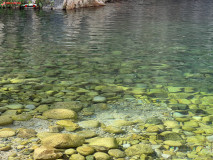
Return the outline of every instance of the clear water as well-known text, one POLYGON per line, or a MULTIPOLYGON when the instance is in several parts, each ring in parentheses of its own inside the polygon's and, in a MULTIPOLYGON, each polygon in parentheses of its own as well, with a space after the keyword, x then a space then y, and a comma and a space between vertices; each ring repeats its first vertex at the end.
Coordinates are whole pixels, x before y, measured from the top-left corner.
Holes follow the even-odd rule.
POLYGON ((110 4, 104 7, 74 10, 76 11, 46 10, 0 10, 0 75, 2 88, 8 87, 10 79, 25 79, 38 78, 38 82, 35 81, 30 83, 16 85, 18 92, 7 92, 11 89, 1 89, 1 102, 23 102, 32 100, 38 95, 44 95, 40 92, 50 90, 64 81, 69 81, 70 86, 78 87, 93 91, 96 85, 114 84, 129 87, 144 87, 148 90, 160 85, 165 90, 167 86, 188 87, 194 87, 196 91, 200 91, 209 93, 213 93, 213 1, 209 0, 160 0, 143 0, 134 1, 129 0, 110 4), (43 85, 43 88, 36 87, 36 85, 43 85), (49 86, 48 90, 45 86, 49 86))

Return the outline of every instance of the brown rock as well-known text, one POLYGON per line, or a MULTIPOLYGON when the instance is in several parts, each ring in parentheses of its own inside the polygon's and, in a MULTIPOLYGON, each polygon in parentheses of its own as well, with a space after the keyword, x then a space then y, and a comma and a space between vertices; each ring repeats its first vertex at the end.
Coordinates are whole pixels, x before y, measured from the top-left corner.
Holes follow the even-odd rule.
POLYGON ((11 124, 13 123, 13 119, 9 116, 5 115, 6 116, 0 116, 0 126, 11 124))
POLYGON ((0 129, 0 136, 1 138, 14 136, 16 133, 14 129, 8 128, 2 128, 4 129, 0 129))
POLYGON ((54 148, 50 147, 42 146, 38 148, 37 147, 34 151, 34 155, 33 153, 34 160, 53 160, 61 157, 63 154, 59 152, 54 148))
POLYGON ((77 152, 80 153, 80 154, 85 156, 93 154, 95 152, 94 148, 90 147, 91 146, 83 145, 85 146, 81 146, 77 148, 77 152))
POLYGON ((46 146, 50 146, 56 148, 68 148, 81 146, 83 144, 85 140, 83 137, 77 135, 69 134, 57 133, 59 134, 56 134, 46 137, 42 139, 41 140, 43 145, 46 146))
POLYGON ((27 138, 36 137, 37 132, 33 129, 25 129, 23 128, 18 131, 18 135, 16 135, 20 138, 27 138))
POLYGON ((67 109, 50 109, 52 110, 48 110, 44 112, 43 111, 43 116, 48 118, 55 119, 76 119, 77 117, 76 111, 75 113, 74 111, 67 109))

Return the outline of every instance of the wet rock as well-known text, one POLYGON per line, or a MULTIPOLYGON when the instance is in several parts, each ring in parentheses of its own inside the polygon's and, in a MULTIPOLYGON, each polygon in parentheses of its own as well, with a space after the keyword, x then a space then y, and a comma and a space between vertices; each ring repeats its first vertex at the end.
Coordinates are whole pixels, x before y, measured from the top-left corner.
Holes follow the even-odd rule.
POLYGON ((158 125, 161 124, 163 124, 162 120, 157 118, 151 118, 147 119, 145 123, 158 125))
POLYGON ((72 149, 66 149, 64 153, 67 155, 77 154, 76 153, 78 152, 76 150, 71 148, 72 149))
POLYGON ((42 105, 38 106, 35 110, 36 111, 42 113, 48 110, 49 109, 48 105, 42 105))
POLYGON ((11 145, 5 145, 7 146, 0 147, 0 151, 8 151, 12 149, 11 145))
POLYGON ((107 132, 111 133, 116 134, 124 133, 125 131, 120 128, 121 127, 111 126, 107 126, 102 129, 106 132, 107 132))
POLYGON ((95 96, 93 99, 93 102, 97 103, 101 103, 106 101, 106 97, 99 96, 95 96))
POLYGON ((2 128, 4 129, 0 129, 0 138, 11 137, 16 135, 16 131, 14 129, 8 128, 2 128))
POLYGON ((127 155, 124 154, 126 153, 118 149, 110 149, 108 152, 109 155, 116 158, 123 158, 127 155))
POLYGON ((187 137, 186 141, 189 143, 197 145, 203 145, 201 144, 205 143, 206 139, 206 137, 201 135, 196 135, 198 136, 193 136, 187 137))
POLYGON ((173 93, 180 92, 184 89, 181 87, 175 87, 169 86, 168 88, 168 92, 173 93))
POLYGON ((55 133, 59 133, 60 132, 64 129, 64 127, 56 125, 52 126, 49 126, 49 132, 55 133))
POLYGON ((80 128, 78 124, 75 123, 70 120, 59 120, 61 121, 57 121, 56 124, 61 125, 59 126, 66 127, 64 128, 68 131, 74 131, 79 128, 80 128))
POLYGON ((170 132, 166 131, 167 132, 162 132, 161 135, 164 136, 165 141, 166 140, 170 140, 175 141, 182 140, 181 136, 180 135, 180 134, 174 132, 170 132))
POLYGON ((195 128, 199 127, 199 125, 196 121, 192 120, 190 121, 184 122, 184 127, 191 127, 195 128))
POLYGON ((19 129, 17 136, 17 137, 22 138, 27 138, 36 137, 37 132, 33 129, 27 129, 21 128, 23 129, 19 129))
POLYGON ((149 126, 146 130, 146 132, 148 132, 152 133, 161 131, 161 130, 158 126, 154 125, 155 126, 149 126))
POLYGON ((95 159, 98 160, 109 160, 110 158, 111 157, 107 154, 103 152, 96 152, 94 155, 95 159))
POLYGON ((91 147, 87 145, 82 145, 84 146, 81 146, 76 149, 79 154, 80 152, 80 154, 85 156, 93 154, 95 152, 94 148, 91 147))
POLYGON ((27 121, 31 119, 33 117, 29 114, 21 113, 23 114, 20 114, 12 116, 12 119, 16 121, 27 121))
POLYGON ((0 126, 11 124, 13 123, 13 119, 9 116, 5 115, 6 116, 0 116, 0 126))
POLYGON ((154 151, 151 146, 152 145, 146 144, 137 144, 135 145, 134 145, 126 149, 125 152, 127 156, 131 156, 145 154, 149 154, 154 153, 154 151))
POLYGON ((33 156, 34 160, 48 160, 57 159, 61 157, 62 157, 63 154, 59 152, 54 148, 52 147, 42 146, 40 147, 35 149, 34 152, 33 156))
POLYGON ((77 117, 76 111, 75 113, 74 111, 67 109, 50 109, 52 110, 48 110, 43 113, 43 116, 48 118, 55 119, 76 119, 77 117))
POLYGON ((79 112, 83 107, 83 106, 80 102, 72 101, 70 102, 56 102, 53 106, 54 109, 59 108, 68 109, 72 110, 76 112, 79 112))
POLYGON ((118 146, 117 142, 114 138, 110 137, 105 137, 107 138, 94 138, 87 141, 89 141, 89 145, 94 146, 99 146, 108 148, 110 149, 119 147, 118 146))
POLYGON ((203 105, 208 105, 213 104, 213 96, 206 96, 202 98, 201 101, 203 105))
POLYGON ((164 124, 166 127, 167 128, 179 128, 180 126, 177 121, 165 121, 164 124))
POLYGON ((165 144, 169 146, 178 147, 182 145, 182 143, 178 141, 166 140, 168 141, 164 141, 164 145, 165 144))
POLYGON ((85 141, 83 137, 77 135, 58 133, 59 134, 51 135, 49 136, 41 139, 43 145, 46 146, 50 146, 56 148, 68 148, 81 146, 84 142, 85 141))
POLYGON ((34 110, 36 108, 35 105, 31 104, 28 105, 27 106, 26 104, 25 109, 34 110))
POLYGON ((14 110, 23 109, 25 107, 21 104, 12 104, 4 106, 6 108, 14 110))
POLYGON ((72 156, 68 159, 71 160, 85 160, 85 157, 79 154, 75 154, 71 155, 72 156))
POLYGON ((125 126, 130 126, 136 123, 136 122, 129 121, 123 120, 115 120, 114 122, 113 120, 112 126, 120 127, 125 126))
POLYGON ((85 138, 91 138, 97 136, 96 132, 89 130, 85 130, 77 132, 77 135, 81 136, 85 138))
POLYGON ((83 121, 79 122, 79 126, 83 128, 95 128, 99 127, 100 124, 101 123, 95 120, 89 120, 87 121, 83 121))

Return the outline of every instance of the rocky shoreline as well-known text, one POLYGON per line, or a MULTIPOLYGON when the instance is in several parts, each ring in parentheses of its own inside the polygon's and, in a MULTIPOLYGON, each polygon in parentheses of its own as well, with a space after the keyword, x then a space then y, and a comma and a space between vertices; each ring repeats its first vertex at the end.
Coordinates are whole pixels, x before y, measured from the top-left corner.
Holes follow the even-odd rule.
POLYGON ((101 97, 96 97, 94 107, 84 108, 84 104, 78 101, 62 102, 57 102, 51 105, 40 105, 40 106, 16 104, 6 105, 2 107, 7 109, 0 118, 1 129, 0 130, 1 143, 0 150, 1 154, 0 159, 17 160, 15 159, 26 160, 34 159, 41 160, 61 159, 78 160, 106 160, 111 159, 122 160, 131 159, 129 160, 156 159, 203 159, 208 160, 212 159, 213 154, 212 150, 213 136, 212 137, 213 130, 211 125, 207 125, 208 121, 212 121, 213 116, 209 115, 194 115, 190 114, 184 115, 182 113, 174 111, 163 104, 146 104, 137 99, 127 99, 121 102, 105 103, 105 99, 101 97), (27 108, 28 112, 18 113, 27 108), (7 114, 14 114, 16 112, 15 116, 7 114))

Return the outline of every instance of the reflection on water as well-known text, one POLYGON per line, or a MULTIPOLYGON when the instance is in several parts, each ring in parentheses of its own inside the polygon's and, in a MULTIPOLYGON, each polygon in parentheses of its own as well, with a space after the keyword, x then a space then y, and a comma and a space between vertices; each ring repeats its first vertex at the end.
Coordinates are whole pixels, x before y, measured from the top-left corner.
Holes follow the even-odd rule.
MULTIPOLYGON (((97 85, 102 84, 114 84, 129 87, 135 87, 139 86, 144 87, 148 90, 159 87, 167 91, 167 86, 186 87, 194 87, 194 91, 213 92, 213 87, 211 84, 213 80, 212 64, 213 56, 212 52, 213 42, 212 36, 213 32, 213 6, 211 1, 161 1, 142 1, 136 2, 126 1, 107 5, 106 7, 83 9, 64 12, 65 11, 27 10, 0 10, 0 14, 5 16, 0 16, 0 42, 1 52, 0 67, 1 65, 0 73, 2 80, 9 80, 13 78, 40 78, 40 83, 49 84, 57 84, 63 81, 71 81, 74 83, 93 83, 97 85)), ((89 84, 81 87, 94 90, 89 84)))

